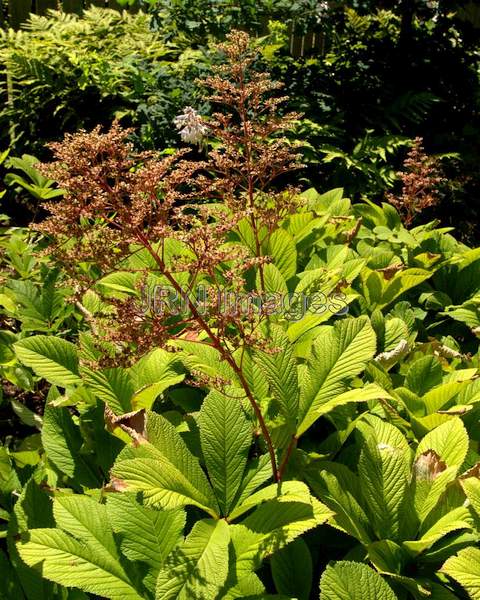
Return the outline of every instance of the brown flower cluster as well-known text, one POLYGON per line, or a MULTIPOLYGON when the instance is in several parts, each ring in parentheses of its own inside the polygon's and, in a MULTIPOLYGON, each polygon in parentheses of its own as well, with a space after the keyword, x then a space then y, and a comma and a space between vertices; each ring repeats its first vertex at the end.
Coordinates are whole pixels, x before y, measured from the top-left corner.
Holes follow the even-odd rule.
POLYGON ((427 155, 424 150, 422 138, 417 137, 404 162, 404 170, 397 174, 402 182, 402 195, 387 194, 387 199, 401 214, 405 225, 410 226, 417 215, 425 209, 435 205, 439 202, 438 186, 446 180, 442 176, 438 161, 435 157, 427 155))
POLYGON ((253 304, 249 311, 219 309, 218 294, 226 289, 231 293, 255 294, 264 291, 263 268, 269 257, 265 253, 269 237, 282 219, 295 209, 297 200, 296 190, 273 191, 269 187, 277 176, 299 167, 299 155, 281 134, 299 118, 297 114, 278 115, 278 106, 284 99, 271 96, 280 86, 253 68, 256 57, 247 34, 234 31, 220 47, 226 62, 202 83, 210 90, 210 99, 218 108, 211 118, 202 118, 190 107, 174 123, 182 129, 183 138, 198 141, 199 136, 206 136, 214 142, 204 161, 189 161, 184 150, 165 158, 154 152, 136 152, 128 140, 130 132, 115 122, 106 134, 97 129, 66 136, 62 143, 51 145, 56 160, 41 166, 42 172, 58 183, 65 193, 61 201, 48 203, 49 218, 38 228, 52 240, 50 251, 69 273, 76 290, 75 300, 80 307, 85 291, 91 289, 98 295, 100 308, 93 314, 81 308, 103 348, 103 363, 135 360, 137 356, 156 346, 174 348, 178 338, 214 347, 235 373, 251 405, 268 447, 275 477, 279 477, 273 445, 259 406, 254 398, 242 369, 243 352, 255 348, 269 349, 260 325, 267 316, 253 304), (188 310, 182 313, 160 314, 151 306, 139 305, 144 289, 167 285, 186 302, 188 310), (113 291, 101 281, 109 274, 115 277, 119 272, 126 277, 127 288, 123 283, 113 291), (204 310, 200 311, 195 302, 195 289, 200 283, 209 290, 204 310), (240 242, 239 224, 250 229, 254 242, 247 246, 240 242), (259 291, 251 281, 261 281, 259 291))

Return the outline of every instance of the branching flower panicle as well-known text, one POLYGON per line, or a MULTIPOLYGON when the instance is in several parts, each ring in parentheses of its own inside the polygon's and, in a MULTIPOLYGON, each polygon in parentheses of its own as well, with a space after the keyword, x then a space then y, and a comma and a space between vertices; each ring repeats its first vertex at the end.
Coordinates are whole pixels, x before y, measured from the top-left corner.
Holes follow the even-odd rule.
POLYGON ((107 362, 129 362, 157 345, 173 350, 180 341, 205 344, 215 349, 234 373, 250 404, 267 446, 275 479, 281 478, 286 462, 278 470, 275 449, 261 409, 251 390, 242 366, 244 353, 269 348, 260 326, 269 316, 254 300, 265 291, 263 270, 270 258, 265 252, 269 237, 283 219, 296 208, 297 190, 293 188, 278 191, 269 189, 275 178, 299 167, 299 155, 281 135, 300 116, 294 113, 279 115, 278 106, 284 99, 270 96, 280 87, 266 74, 252 69, 256 57, 247 34, 234 31, 220 48, 227 60, 204 83, 218 109, 209 120, 203 119, 190 106, 174 121, 184 142, 198 143, 206 134, 216 142, 204 161, 188 161, 184 150, 166 158, 152 152, 136 153, 128 138, 130 132, 115 122, 109 132, 101 133, 99 129, 67 136, 63 143, 51 145, 56 160, 40 168, 66 191, 62 201, 46 204, 51 215, 39 228, 53 240, 55 258, 65 265, 77 283, 76 302, 82 302, 82 293, 91 288, 100 299, 102 307, 89 320, 93 332, 114 350, 108 354, 107 362), (169 286, 186 305, 186 312, 158 312, 156 305, 139 306, 139 301, 148 287, 160 285, 169 286), (113 292, 102 285, 101 277, 118 271, 125 272, 129 282, 113 292), (248 310, 219 300, 225 289, 230 294, 241 294, 248 304, 248 310), (245 245, 238 234, 242 222, 251 228, 255 247, 245 245), (197 284, 205 285, 208 291, 201 311, 194 298, 197 284), (248 283, 247 273, 254 274, 253 281, 260 281, 260 290, 248 283))
POLYGON ((438 186, 445 181, 441 173, 438 161, 435 157, 427 155, 424 150, 422 138, 417 137, 404 162, 404 170, 397 174, 402 182, 402 191, 401 195, 387 194, 387 200, 398 209, 403 218, 404 222, 407 226, 411 225, 417 215, 427 208, 438 204, 439 200, 438 186))

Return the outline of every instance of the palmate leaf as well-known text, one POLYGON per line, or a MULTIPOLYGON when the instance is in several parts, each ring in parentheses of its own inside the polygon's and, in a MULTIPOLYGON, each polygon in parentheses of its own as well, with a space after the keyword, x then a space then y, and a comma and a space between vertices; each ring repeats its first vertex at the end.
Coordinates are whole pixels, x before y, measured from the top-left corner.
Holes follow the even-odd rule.
POLYGON ((272 472, 271 463, 268 455, 260 455, 258 458, 252 460, 247 464, 247 468, 242 482, 234 502, 235 507, 240 506, 247 500, 248 500, 255 491, 272 478, 272 472))
POLYGON ((115 600, 142 600, 142 596, 135 589, 119 563, 113 562, 107 551, 99 553, 87 544, 75 539, 63 531, 55 529, 32 529, 28 534, 24 534, 22 542, 17 545, 21 557, 28 565, 39 569, 44 577, 67 587, 77 587, 85 591, 115 600))
POLYGON ((363 370, 368 360, 372 358, 375 352, 376 344, 376 335, 367 317, 361 317, 357 319, 347 319, 338 322, 331 328, 317 337, 313 345, 311 355, 308 361, 308 370, 301 384, 300 401, 300 418, 296 434, 300 435, 308 429, 318 417, 317 413, 321 408, 323 404, 333 399, 346 391, 349 381, 363 370))
MULTIPOLYGON (((44 578, 68 587, 75 587, 113 599, 127 598, 138 599, 142 597, 137 591, 121 565, 116 545, 108 521, 105 506, 98 503, 89 496, 66 494, 54 498, 53 513, 59 529, 45 528, 45 524, 29 522, 30 530, 22 535, 22 541, 17 543, 17 548, 22 559, 30 566, 40 571, 44 578)), ((35 510, 45 512, 36 506, 42 496, 35 497, 35 510)))
POLYGON ((340 561, 327 566, 322 576, 320 584, 320 600, 396 600, 396 596, 388 584, 382 578, 378 573, 365 564, 347 561, 340 561))
POLYGON ((199 416, 200 436, 203 455, 211 483, 223 515, 228 515, 234 499, 242 482, 252 438, 252 429, 241 407, 240 399, 233 398, 216 391, 211 391, 204 401, 199 416))
POLYGON ((299 406, 299 392, 297 370, 297 363, 294 353, 294 348, 280 326, 271 325, 268 331, 272 346, 278 351, 272 353, 256 352, 254 369, 259 367, 264 374, 270 386, 271 391, 288 426, 292 433, 295 429, 299 406))
POLYGON ((156 505, 166 509, 178 508, 190 504, 200 507, 214 517, 218 517, 218 505, 212 489, 196 458, 190 452, 174 426, 163 417, 151 412, 146 412, 146 437, 137 440, 138 448, 127 448, 121 452, 112 470, 113 482, 116 487, 127 491, 142 492, 147 505, 156 505))
POLYGON ((231 600, 243 598, 260 598, 264 597, 265 588, 262 582, 255 573, 250 573, 232 586, 222 595, 222 600, 231 600))
POLYGON ((158 575, 155 600, 192 600, 216 600, 227 578, 229 557, 228 547, 230 540, 230 526, 223 520, 209 520, 196 521, 192 530, 183 543, 176 548, 168 558, 164 567, 158 575))
POLYGON ((448 559, 442 567, 441 571, 456 581, 468 592, 469 596, 472 600, 480 600, 480 549, 473 547, 469 547, 462 550, 455 556, 448 559))
POLYGON ((104 556, 105 561, 112 560, 112 564, 118 561, 119 557, 112 531, 109 525, 106 506, 94 501, 90 496, 66 494, 55 498, 53 510, 56 525, 90 547, 92 551, 104 556))
POLYGON ((469 477, 460 481, 464 490, 471 505, 478 517, 480 517, 480 480, 474 477, 469 477))
POLYGON ((382 292, 381 299, 379 303, 379 308, 383 308, 389 305, 396 299, 407 291, 418 285, 431 277, 433 273, 433 271, 416 268, 412 268, 397 272, 384 288, 382 292))
POLYGON ((14 345, 15 351, 20 361, 32 368, 37 375, 46 379, 50 383, 61 387, 65 387, 69 385, 81 383, 78 368, 78 358, 75 345, 58 337, 39 335, 21 340, 14 345))
POLYGON ((413 541, 408 541, 403 543, 404 547, 414 553, 418 553, 423 552, 443 537, 455 531, 463 529, 470 530, 472 527, 472 519, 469 510, 465 507, 457 507, 441 517, 426 531, 423 534, 420 539, 413 541))
MULTIPOLYGON (((275 483, 263 488, 252 494, 245 497, 243 501, 237 503, 229 515, 229 521, 235 520, 253 508, 265 502, 276 499, 281 495, 283 497, 290 496, 294 500, 303 497, 309 498, 305 494, 306 490, 305 486, 302 482, 294 481, 285 481, 280 484, 275 483)), ((271 468, 270 473, 271 476, 271 468)))

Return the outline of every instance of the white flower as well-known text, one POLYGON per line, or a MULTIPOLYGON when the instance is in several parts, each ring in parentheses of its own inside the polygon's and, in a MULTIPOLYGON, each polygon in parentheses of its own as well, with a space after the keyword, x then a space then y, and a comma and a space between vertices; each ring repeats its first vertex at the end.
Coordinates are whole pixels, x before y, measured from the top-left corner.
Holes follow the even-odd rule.
POLYGON ((194 108, 187 106, 182 113, 175 117, 174 122, 175 127, 179 130, 182 141, 189 143, 199 143, 208 132, 208 128, 203 121, 202 118, 194 108))

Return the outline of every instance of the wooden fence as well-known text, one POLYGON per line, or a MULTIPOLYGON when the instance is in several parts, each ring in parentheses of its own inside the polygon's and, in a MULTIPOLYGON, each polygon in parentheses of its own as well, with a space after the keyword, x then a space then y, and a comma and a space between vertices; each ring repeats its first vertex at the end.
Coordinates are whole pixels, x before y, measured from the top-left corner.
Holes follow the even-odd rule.
MULTIPOLYGON (((125 10, 126 7, 122 6, 115 0, 0 0, 0 26, 6 27, 7 26, 17 29, 27 20, 30 13, 40 14, 45 14, 48 9, 53 9, 62 10, 69 13, 75 13, 80 14, 86 8, 91 5, 120 10, 125 10)), ((304 35, 296 35, 292 33, 290 36, 290 53, 295 57, 303 56, 308 52, 313 50, 318 54, 323 54, 324 50, 324 37, 322 33, 311 32, 304 35)), ((130 8, 129 11, 135 11, 135 8, 130 8)))
POLYGON ((2 10, 0 10, 0 22, 14 28, 18 28, 21 24, 27 20, 30 13, 45 14, 48 9, 58 9, 70 13, 81 13, 83 9, 91 5, 122 10, 125 9, 115 0, 0 0, 2 10))

